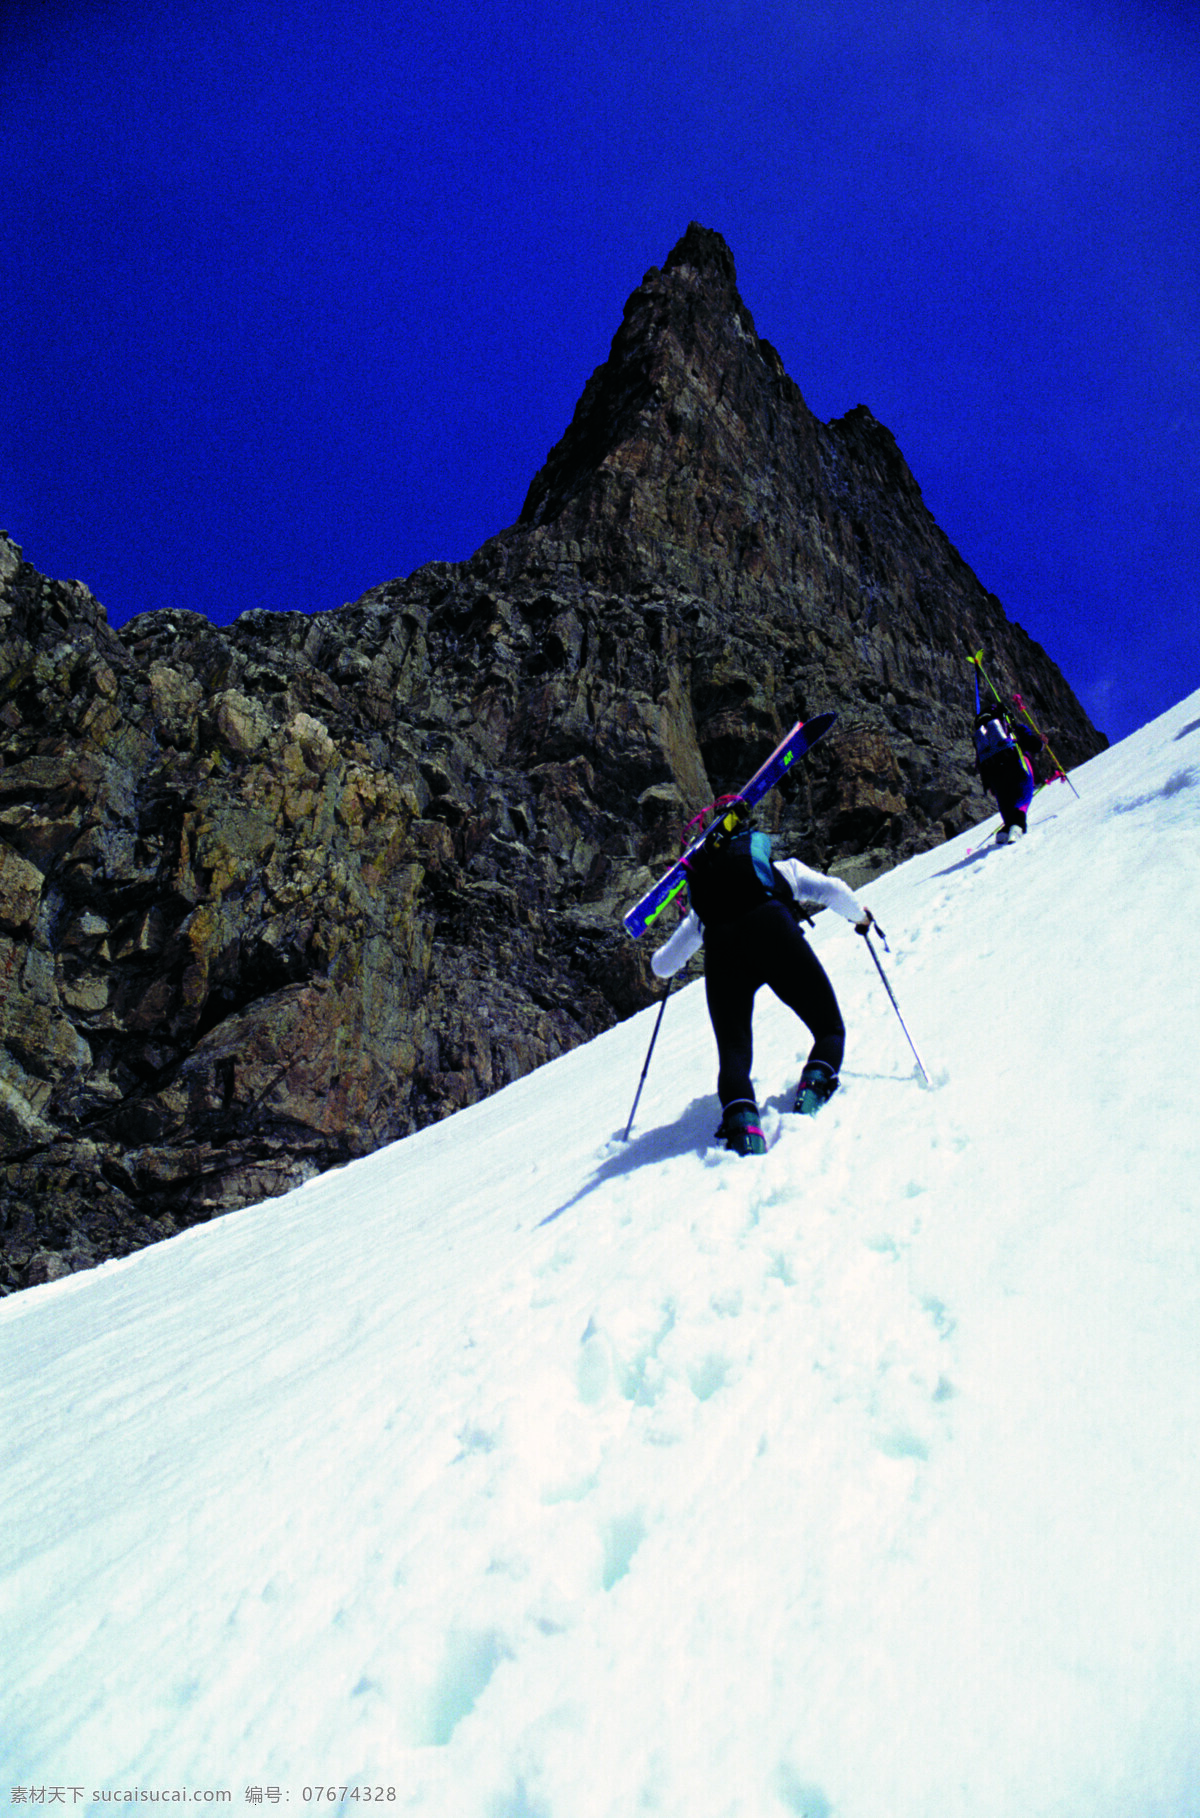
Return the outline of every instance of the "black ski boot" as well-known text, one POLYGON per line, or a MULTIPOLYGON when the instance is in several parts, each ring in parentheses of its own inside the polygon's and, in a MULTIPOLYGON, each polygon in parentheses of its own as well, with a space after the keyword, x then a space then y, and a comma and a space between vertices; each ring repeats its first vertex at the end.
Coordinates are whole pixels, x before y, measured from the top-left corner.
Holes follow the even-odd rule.
POLYGON ((759 1111, 753 1101, 739 1099, 726 1106, 716 1135, 724 1140, 726 1147, 740 1155, 760 1155, 766 1153, 766 1144, 761 1127, 759 1111))
POLYGON ((828 1063, 818 1060, 808 1062, 804 1067, 798 1087, 793 1109, 796 1114, 814 1116, 838 1088, 838 1076, 828 1063))

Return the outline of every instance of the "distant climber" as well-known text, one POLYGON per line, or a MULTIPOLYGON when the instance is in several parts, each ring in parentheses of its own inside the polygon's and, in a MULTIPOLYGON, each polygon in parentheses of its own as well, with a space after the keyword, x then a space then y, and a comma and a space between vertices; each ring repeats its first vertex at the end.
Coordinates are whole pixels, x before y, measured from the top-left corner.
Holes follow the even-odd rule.
POLYGON ((814 1115, 836 1090, 845 1047, 845 1027, 831 983, 800 927, 801 908, 808 905, 830 907, 854 924, 864 937, 875 918, 845 883, 815 871, 794 858, 772 863, 767 834, 741 831, 720 846, 707 841, 689 864, 690 912, 651 960, 659 977, 671 976, 704 944, 707 1004, 718 1049, 718 1092, 723 1114, 717 1135, 740 1156, 766 1152, 751 1075, 753 1051, 752 1017, 755 994, 764 983, 804 1022, 814 1040, 798 1085, 793 1111, 814 1115))
POLYGON ((998 708, 985 708, 977 713, 974 728, 975 766, 984 788, 995 797, 1003 823, 997 834, 997 843, 1006 844, 1015 833, 1027 832, 1027 813, 1035 790, 1035 776, 1030 760, 1045 747, 1045 738, 1021 722, 1014 723, 998 708))

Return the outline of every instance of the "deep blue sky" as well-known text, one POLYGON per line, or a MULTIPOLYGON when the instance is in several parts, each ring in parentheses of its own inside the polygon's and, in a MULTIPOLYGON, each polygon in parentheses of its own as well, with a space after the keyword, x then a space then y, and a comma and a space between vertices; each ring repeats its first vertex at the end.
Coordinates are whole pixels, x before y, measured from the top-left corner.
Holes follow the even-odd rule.
POLYGON ((983 582, 1057 661, 1100 727, 1117 739, 1200 684, 1200 286, 1200 8, 1187 0, 576 0, 293 0, 0 0, 3 404, 0 432, 0 520, 44 573, 87 581, 117 624, 152 606, 188 607, 224 622, 251 606, 327 610, 431 559, 462 559, 509 522, 609 345, 627 295, 696 218, 730 242, 744 300, 814 411, 825 420, 864 402, 895 435, 935 517, 983 582))

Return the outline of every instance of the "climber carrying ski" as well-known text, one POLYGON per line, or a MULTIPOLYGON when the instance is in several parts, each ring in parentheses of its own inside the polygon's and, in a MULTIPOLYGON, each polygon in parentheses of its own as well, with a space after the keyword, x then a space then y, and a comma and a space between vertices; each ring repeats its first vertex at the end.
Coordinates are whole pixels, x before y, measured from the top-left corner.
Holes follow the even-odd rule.
POLYGON ((976 715, 974 730, 975 766, 984 788, 995 797, 1003 823, 997 834, 997 843, 1006 844, 1015 833, 1025 834, 1027 828, 1026 816, 1035 790, 1035 777, 1030 759, 1046 746, 1045 738, 1024 723, 1011 721, 1006 713, 997 707, 981 709, 976 715))
POLYGON ((836 1090, 845 1046, 845 1028, 831 983, 798 923, 802 906, 828 906, 852 922, 864 937, 874 921, 871 912, 842 881, 816 872, 794 858, 772 863, 769 836, 757 831, 739 831, 720 844, 708 839, 688 861, 689 913, 651 960, 657 976, 670 977, 704 944, 707 1003, 718 1050, 718 1093, 723 1111, 718 1135, 740 1156, 766 1152, 751 1076, 753 1050, 752 1017, 755 994, 764 983, 807 1025, 813 1040, 792 1107, 799 1114, 814 1115, 836 1090))

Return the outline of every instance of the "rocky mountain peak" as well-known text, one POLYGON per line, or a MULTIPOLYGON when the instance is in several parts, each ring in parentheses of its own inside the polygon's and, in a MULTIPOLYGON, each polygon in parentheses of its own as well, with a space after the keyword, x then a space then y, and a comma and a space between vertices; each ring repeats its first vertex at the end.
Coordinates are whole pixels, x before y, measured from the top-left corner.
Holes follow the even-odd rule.
POLYGON ((815 423, 772 346, 758 337, 752 317, 738 293, 733 256, 721 235, 693 222, 660 268, 652 268, 628 300, 607 360, 588 380, 572 420, 531 485, 517 525, 486 545, 476 564, 491 564, 509 580, 558 567, 562 540, 588 543, 584 572, 589 580, 693 586, 730 595, 744 566, 761 571, 760 548, 788 518, 787 497, 813 470, 815 423))
POLYGON ((722 283, 736 296, 736 268, 733 255, 722 235, 693 221, 665 259, 663 269, 667 273, 678 267, 688 267, 714 283, 722 283))

